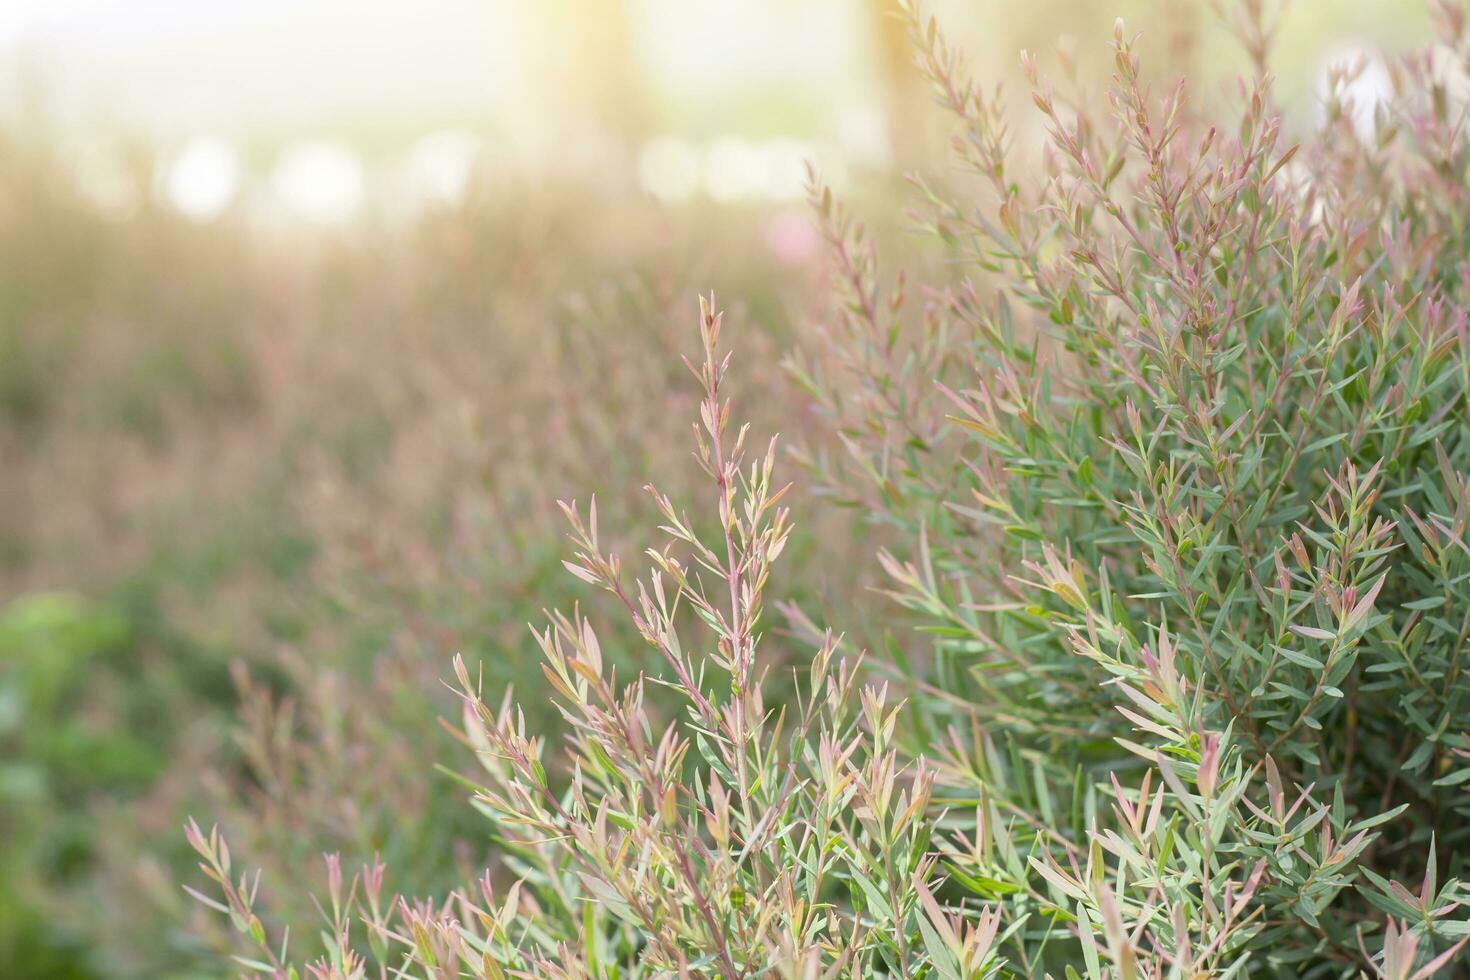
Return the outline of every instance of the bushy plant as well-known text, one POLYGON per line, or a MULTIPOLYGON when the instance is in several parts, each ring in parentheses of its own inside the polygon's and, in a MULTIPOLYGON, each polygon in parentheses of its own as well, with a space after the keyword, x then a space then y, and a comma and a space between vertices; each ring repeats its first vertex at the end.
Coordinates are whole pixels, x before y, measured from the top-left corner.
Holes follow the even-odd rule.
POLYGON ((85 976, 84 959, 77 947, 76 929, 33 901, 42 880, 74 880, 85 866, 93 846, 82 805, 87 789, 101 785, 117 793, 138 787, 158 768, 165 739, 138 723, 141 718, 157 715, 160 704, 142 699, 87 697, 87 685, 130 665, 119 662, 128 648, 127 623, 111 610, 94 607, 72 596, 42 595, 0 606, 0 835, 5 841, 0 861, 0 963, 26 965, 58 977, 85 976), (127 732, 118 733, 119 722, 129 723, 127 732))
MULTIPOLYGON (((986 820, 986 845, 952 860, 957 887, 1045 916, 1099 926, 1120 972, 1131 957, 1145 975, 1228 969, 1249 954, 1252 968, 1290 977, 1355 972, 1375 956, 1388 976, 1459 947, 1466 933, 1462 884, 1464 746, 1459 731, 1465 603, 1460 524, 1466 503, 1464 175, 1464 19, 1444 7, 1444 43, 1393 64, 1394 100, 1377 108, 1374 136, 1363 137, 1344 93, 1363 63, 1334 75, 1323 131, 1298 145, 1286 142, 1263 73, 1244 84, 1228 119, 1187 103, 1182 82, 1152 98, 1130 36, 1117 27, 1111 88, 1056 91, 1030 57, 1023 61, 1046 132, 1040 179, 1019 179, 998 97, 975 87, 933 26, 913 21, 922 69, 962 126, 955 148, 981 189, 970 197, 925 186, 921 216, 978 277, 932 302, 922 330, 905 334, 889 311, 864 245, 838 207, 818 201, 850 286, 836 357, 816 360, 857 380, 842 389, 797 366, 836 416, 875 518, 903 529, 909 553, 883 555, 897 598, 935 639, 915 682, 934 695, 915 700, 913 737, 986 820)), ((1272 26, 1254 3, 1236 25, 1261 73, 1272 26)))
MULTIPOLYGON (((110 841, 103 885, 143 891, 143 901, 113 916, 98 945, 148 948, 133 937, 188 912, 169 905, 183 894, 156 888, 160 867, 133 874, 138 851, 163 857, 154 828, 167 817, 172 841, 183 813, 209 812, 230 829, 232 844, 256 857, 268 881, 293 883, 271 892, 274 921, 313 931, 318 916, 309 893, 327 880, 318 855, 334 850, 361 860, 378 854, 395 869, 398 887, 418 893, 444 891, 489 859, 482 820, 431 761, 460 764, 439 717, 454 708, 454 695, 439 682, 452 652, 483 665, 487 687, 535 690, 541 674, 524 622, 547 606, 570 605, 579 584, 561 569, 563 523, 549 494, 596 486, 609 524, 642 504, 635 476, 658 471, 672 492, 683 494, 697 468, 682 445, 683 414, 697 404, 697 386, 663 357, 671 321, 655 286, 623 280, 563 301, 552 284, 495 300, 488 330, 465 312, 403 327, 384 325, 397 343, 410 331, 415 352, 410 373, 379 352, 355 355, 333 387, 356 380, 391 419, 375 464, 357 476, 322 451, 320 435, 302 437, 303 471, 295 482, 311 491, 293 499, 317 544, 299 632, 239 672, 242 711, 233 746, 186 745, 145 806, 121 814, 147 823, 110 841)), ((604 633, 612 663, 633 671, 651 662, 627 626, 604 633)), ((201 949, 220 942, 206 916, 191 917, 192 943, 175 943, 170 960, 196 964, 201 949)), ((542 731, 558 727, 555 707, 541 699, 527 706, 528 724, 542 731)), ((811 533, 792 539, 795 567, 812 563, 811 533)), ((777 418, 790 397, 765 399, 760 417, 777 418)), ((780 381, 746 386, 740 396, 749 403, 780 381)), ((753 332, 745 348, 758 352, 769 339, 753 332)), ((641 268, 665 261, 658 253, 636 258, 641 268)), ((460 283, 445 293, 463 303, 460 283)))
MULTIPOLYGON (((612 200, 557 183, 487 193, 402 223, 319 232, 254 225, 235 214, 196 224, 154 202, 151 159, 139 159, 139 212, 123 217, 98 208, 62 142, 0 124, 0 617, 0 975, 15 976, 193 977, 219 975, 212 918, 176 887, 193 856, 177 829, 187 813, 211 813, 283 888, 272 894, 275 919, 311 929, 322 851, 385 858, 406 890, 444 891, 488 859, 482 820, 426 760, 453 761, 454 742, 437 722, 454 700, 439 680, 453 651, 486 663, 487 684, 526 686, 539 672, 523 623, 579 585, 560 570, 563 527, 553 497, 597 489, 606 522, 621 522, 650 471, 680 496, 696 468, 679 440, 697 388, 665 351, 683 336, 685 282, 707 282, 709 266, 767 320, 816 268, 788 265, 766 250, 735 248, 758 235, 767 214, 739 214, 705 253, 680 247, 691 226, 641 200, 612 200)), ((775 372, 741 386, 762 422, 788 415, 775 372)), ((744 353, 759 358, 773 338, 764 330, 746 333, 744 353)), ((796 536, 788 553, 812 555, 811 536, 796 536)), ((530 723, 550 727, 556 715, 544 702, 530 723)), ((609 649, 641 652, 605 634, 609 649)))
MULTIPOLYGON (((815 641, 790 702, 768 702, 766 584, 789 528, 770 453, 748 464, 726 409, 719 315, 703 310, 698 453, 713 483, 712 532, 655 492, 667 545, 649 550, 642 577, 602 548, 596 516, 568 507, 576 550, 570 573, 615 598, 664 669, 619 682, 587 616, 554 614, 540 637, 547 688, 570 729, 560 752, 530 732, 513 700, 488 696, 463 661, 455 663, 465 739, 488 771, 470 789, 500 840, 504 865, 437 902, 392 896, 380 864, 346 882, 333 856, 319 976, 1128 977, 1459 976, 1470 931, 1464 875, 1470 736, 1461 720, 1470 634, 1470 431, 1467 427, 1470 149, 1464 130, 1470 45, 1459 8, 1439 7, 1442 43, 1391 63, 1393 94, 1365 128, 1348 95, 1354 68, 1336 73, 1322 131, 1296 144, 1285 139, 1265 72, 1272 26, 1258 2, 1244 2, 1234 22, 1254 71, 1235 97, 1187 103, 1182 81, 1156 99, 1129 33, 1117 26, 1111 86, 1060 91, 1024 58, 1045 135, 1038 162, 1014 147, 998 96, 976 87, 933 23, 908 10, 922 70, 962 126, 955 146, 974 183, 922 189, 921 216, 972 278, 933 288, 913 315, 850 214, 815 188, 839 289, 822 347, 793 358, 792 372, 830 418, 837 451, 804 452, 834 498, 857 506, 883 538, 896 638, 861 672, 805 614, 789 609, 793 635, 815 641), (646 696, 653 684, 673 690, 672 709, 646 696)), ((289 949, 265 927, 252 878, 236 878, 225 842, 191 825, 189 835, 217 892, 200 900, 226 914, 259 950, 245 965, 268 975, 293 976, 289 949)))
MULTIPOLYGON (((856 665, 838 654, 839 638, 827 633, 811 657, 790 712, 765 704, 769 666, 763 622, 765 587, 791 531, 782 488, 773 483, 774 445, 747 465, 747 426, 732 431, 723 384, 730 357, 718 350, 722 317, 706 304, 701 315, 704 358, 694 369, 705 391, 696 428, 699 458, 710 479, 713 505, 699 523, 651 487, 669 544, 648 550, 650 574, 630 582, 617 555, 603 550, 595 502, 585 514, 565 504, 578 552, 566 567, 577 579, 613 594, 641 639, 662 658, 675 711, 659 711, 645 675, 621 684, 586 616, 556 614, 538 637, 546 682, 567 725, 566 755, 548 753, 545 739, 528 734, 524 712, 508 699, 484 701, 480 683, 458 657, 455 676, 465 705, 463 735, 489 775, 473 787, 475 805, 495 821, 506 866, 517 874, 508 889, 489 874, 442 906, 386 895, 383 865, 368 867, 344 891, 337 857, 330 857, 332 924, 328 956, 311 968, 322 975, 363 975, 362 940, 382 970, 413 963, 438 975, 581 977, 629 968, 637 975, 863 975, 890 961, 907 971, 931 960, 919 935, 885 928, 919 914, 934 935, 964 936, 964 962, 979 968, 999 926, 994 914, 968 926, 942 915, 927 884, 935 864, 928 847, 931 776, 904 773, 892 740, 899 712, 882 686, 860 687, 856 665), (866 924, 838 914, 823 898, 830 893, 854 898, 875 914, 866 924), (705 536, 694 529, 712 519, 715 533, 705 536)), ((190 825, 189 836, 225 901, 199 896, 257 941, 265 973, 288 973, 286 949, 273 950, 253 906, 255 884, 232 879, 228 845, 190 825)))

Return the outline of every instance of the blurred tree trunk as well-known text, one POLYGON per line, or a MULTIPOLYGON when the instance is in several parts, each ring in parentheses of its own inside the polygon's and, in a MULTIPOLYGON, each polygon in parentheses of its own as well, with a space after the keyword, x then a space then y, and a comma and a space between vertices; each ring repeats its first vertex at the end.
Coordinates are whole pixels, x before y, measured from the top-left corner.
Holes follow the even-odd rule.
POLYGON ((547 63, 536 66, 547 89, 545 96, 555 114, 555 124, 580 129, 582 138, 592 136, 595 141, 610 140, 632 150, 647 136, 651 120, 648 102, 636 62, 628 0, 589 3, 584 0, 540 0, 523 8, 541 22, 535 25, 540 41, 533 49, 542 52, 547 63))
POLYGON ((877 55, 877 73, 884 95, 886 115, 895 171, 903 173, 925 166, 942 147, 942 131, 939 127, 939 112, 928 97, 928 90, 914 63, 914 54, 907 27, 891 0, 861 0, 864 12, 868 20, 877 55))

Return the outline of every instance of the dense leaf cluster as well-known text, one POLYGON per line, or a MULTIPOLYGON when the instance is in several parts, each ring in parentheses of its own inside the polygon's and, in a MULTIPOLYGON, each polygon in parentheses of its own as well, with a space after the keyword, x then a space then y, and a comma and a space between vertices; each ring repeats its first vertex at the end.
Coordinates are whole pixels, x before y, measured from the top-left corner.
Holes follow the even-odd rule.
MULTIPOLYGON (((638 576, 600 545, 596 517, 568 507, 577 553, 568 570, 612 595, 661 662, 678 711, 670 717, 644 699, 653 678, 618 679, 586 617, 556 614, 540 637, 548 689, 570 728, 562 751, 548 751, 511 700, 488 705, 471 670, 458 664, 465 737, 488 773, 472 790, 503 841, 514 884, 487 877, 437 904, 389 896, 380 866, 344 886, 335 864, 320 976, 1080 977, 1379 976, 1399 980, 1452 974, 1470 931, 1465 865, 1470 743, 1463 712, 1470 687, 1470 427, 1467 85, 1470 49, 1458 11, 1443 9, 1441 43, 1392 64, 1393 97, 1365 124, 1350 102, 1354 68, 1334 75, 1327 124, 1300 145, 1285 139, 1264 69, 1273 25, 1248 2, 1236 26, 1256 72, 1224 106, 1187 102, 1182 83, 1158 99, 1128 33, 1116 28, 1110 86, 1060 91, 1025 59, 1045 140, 1036 160, 1018 150, 995 95, 976 88, 933 24, 910 12, 921 67, 961 126, 955 149, 976 180, 957 189, 924 186, 921 213, 962 271, 910 313, 902 284, 887 288, 861 227, 819 185, 813 190, 839 289, 823 347, 792 358, 792 372, 831 421, 837 452, 805 452, 828 491, 884 530, 895 639, 872 681, 839 656, 837 637, 790 612, 816 650, 791 702, 768 705, 765 591, 790 526, 770 454, 746 461, 746 430, 730 427, 718 314, 703 310, 697 453, 712 483, 713 535, 654 492, 666 539, 638 576)), ((251 968, 290 977, 290 951, 266 937, 250 881, 233 879, 225 844, 190 829, 221 896, 200 898, 229 915, 262 951, 251 968)))

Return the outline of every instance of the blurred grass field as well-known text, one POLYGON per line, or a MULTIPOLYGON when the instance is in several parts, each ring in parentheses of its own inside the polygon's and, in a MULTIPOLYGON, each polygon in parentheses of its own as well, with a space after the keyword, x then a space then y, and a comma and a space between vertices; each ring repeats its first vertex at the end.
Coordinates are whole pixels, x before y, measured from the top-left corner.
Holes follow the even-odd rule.
MULTIPOLYGON (((781 355, 822 320, 824 258, 800 199, 688 184, 720 146, 737 165, 751 146, 822 149, 860 214, 901 215, 904 168, 943 152, 943 126, 931 123, 875 8, 856 3, 816 4, 860 38, 812 94, 787 106, 760 65, 735 65, 715 96, 680 87, 676 57, 662 82, 627 83, 628 52, 601 55, 616 84, 603 91, 563 63, 598 40, 597 24, 575 28, 571 53, 542 59, 552 146, 584 162, 564 173, 470 178, 450 202, 391 219, 372 208, 379 183, 364 184, 368 215, 322 228, 260 217, 245 199, 200 221, 182 214, 164 179, 188 128, 132 135, 21 99, 0 130, 0 965, 14 977, 197 976, 208 930, 177 884, 184 816, 218 819, 275 874, 316 875, 326 849, 367 860, 376 852, 419 877, 405 884, 428 893, 463 865, 483 863, 484 834, 453 783, 430 768, 457 751, 435 720, 452 706, 440 681, 454 652, 485 664, 487 686, 538 687, 526 623, 571 600, 557 499, 598 495, 605 528, 647 504, 640 489, 656 473, 668 493, 697 486, 685 436, 698 390, 678 359, 692 345, 696 293, 715 290, 735 331, 741 413, 801 443, 812 409, 780 372, 781 355), (80 145, 106 147, 107 185, 79 157, 80 145), (592 132, 615 149, 605 173, 592 132), (863 116, 830 94, 852 90, 863 116), (658 179, 688 183, 664 195, 658 179)), ((1189 4, 1042 4, 943 11, 982 59, 1072 34, 1100 37, 1117 12, 1160 11, 1157 45, 1178 44, 1203 17, 1189 4)), ((873 547, 841 514, 801 508, 784 586, 803 605, 833 604, 861 637, 873 547), (811 573, 817 555, 847 578, 835 582, 811 573)), ((1390 44, 1422 34, 1421 5, 1299 2, 1280 75, 1299 115, 1310 115, 1312 75, 1324 51, 1365 34, 1390 44)), ((936 261, 897 221, 874 230, 892 265, 936 261)), ((397 115, 363 138, 364 154, 407 126, 397 115)), ((241 136, 248 170, 279 133, 241 136)), ((543 31, 572 30, 565 4, 543 31)), ((709 27, 687 13, 675 19, 695 35, 709 27)), ((623 24, 636 33, 658 10, 623 24)))
POLYGON ((454 652, 484 659, 489 684, 536 684, 518 665, 530 642, 525 625, 567 592, 558 498, 598 494, 609 527, 641 501, 638 489, 655 474, 692 473, 683 431, 695 388, 680 362, 698 287, 735 297, 747 371, 742 395, 773 430, 802 416, 776 365, 820 265, 814 252, 795 263, 769 244, 782 213, 667 211, 644 201, 591 205, 573 189, 512 202, 476 198, 403 227, 355 235, 257 237, 228 221, 200 227, 160 207, 119 225, 94 212, 48 159, 25 154, 1 179, 0 439, 4 440, 0 716, 4 837, 0 960, 31 965, 34 975, 88 975, 90 957, 75 951, 105 941, 107 970, 151 976, 189 959, 180 936, 189 916, 169 863, 183 854, 175 832, 185 814, 257 805, 260 830, 308 867, 329 847, 389 854, 404 841, 448 866, 472 855, 442 845, 466 811, 453 787, 426 768, 443 740, 434 721, 448 703, 437 681, 454 652), (386 824, 407 793, 421 799, 422 834, 386 824), (244 698, 247 724, 233 741, 229 719, 244 698))

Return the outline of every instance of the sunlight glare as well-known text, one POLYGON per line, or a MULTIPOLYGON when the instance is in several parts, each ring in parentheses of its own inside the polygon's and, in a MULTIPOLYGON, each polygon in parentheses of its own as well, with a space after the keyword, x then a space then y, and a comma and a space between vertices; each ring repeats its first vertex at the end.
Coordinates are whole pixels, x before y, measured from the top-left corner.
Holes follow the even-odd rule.
POLYGON ((640 154, 638 168, 639 182, 644 190, 660 201, 675 203, 687 200, 695 193, 699 184, 699 159, 695 151, 688 143, 673 137, 660 137, 647 143, 640 154))
POLYGON ((362 205, 365 193, 365 180, 362 164, 353 150, 341 144, 325 140, 308 140, 293 145, 284 152, 272 173, 271 184, 275 196, 296 216, 318 223, 340 223, 353 217, 362 205))
POLYGON ((474 133, 458 129, 446 129, 428 135, 415 144, 408 157, 406 177, 411 198, 416 205, 450 205, 462 201, 469 191, 477 168, 482 162, 486 147, 484 139, 474 133))
POLYGON ((190 141, 168 165, 163 182, 165 197, 184 215, 196 221, 210 221, 225 211, 235 199, 240 187, 241 167, 237 152, 228 142, 214 138, 197 138, 190 141))

